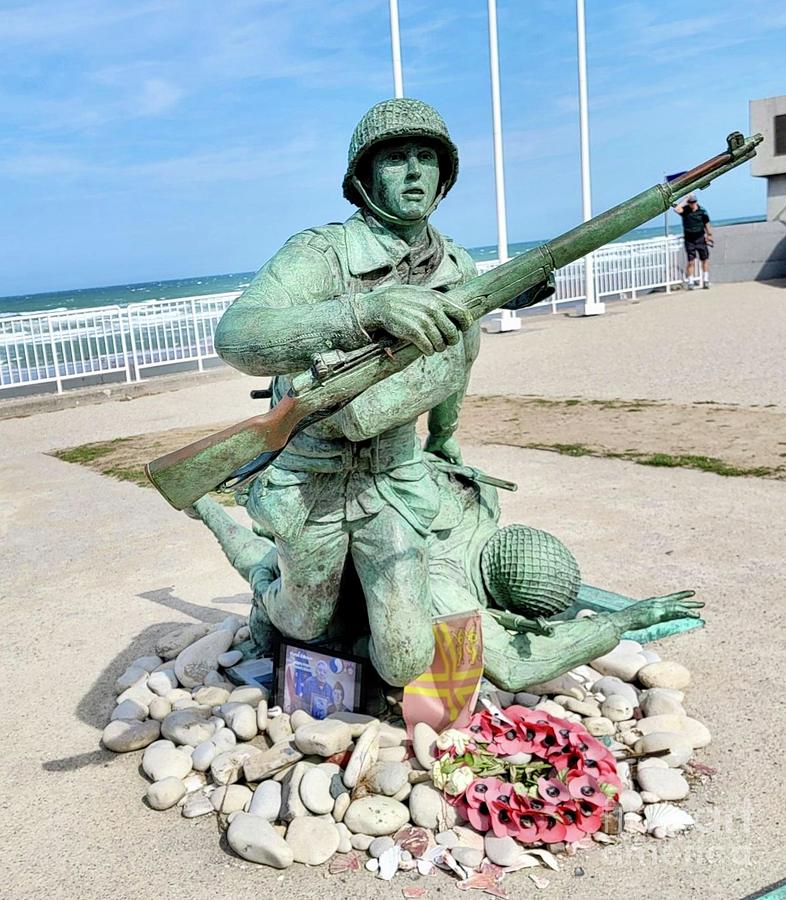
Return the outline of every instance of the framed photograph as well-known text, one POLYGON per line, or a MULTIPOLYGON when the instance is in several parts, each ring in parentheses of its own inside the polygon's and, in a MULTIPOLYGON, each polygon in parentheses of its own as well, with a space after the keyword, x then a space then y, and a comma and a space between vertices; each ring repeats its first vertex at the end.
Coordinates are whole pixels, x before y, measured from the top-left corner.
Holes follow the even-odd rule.
POLYGON ((316 719, 321 719, 338 712, 360 712, 362 707, 362 662, 352 657, 338 656, 328 649, 288 640, 282 639, 278 652, 277 689, 276 694, 277 704, 288 714, 300 708, 316 719))

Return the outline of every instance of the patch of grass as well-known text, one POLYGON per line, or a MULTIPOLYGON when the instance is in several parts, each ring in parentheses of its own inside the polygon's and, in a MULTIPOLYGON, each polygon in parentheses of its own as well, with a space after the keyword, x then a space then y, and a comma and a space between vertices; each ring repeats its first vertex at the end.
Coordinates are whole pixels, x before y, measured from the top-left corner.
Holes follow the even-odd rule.
POLYGON ((690 455, 675 455, 664 453, 656 453, 648 456, 640 456, 633 460, 640 464, 661 467, 681 467, 697 469, 728 477, 739 477, 744 476, 765 477, 775 474, 775 470, 768 467, 758 467, 748 468, 732 465, 713 457, 690 455))
MULTIPOLYGON (((172 448, 156 439, 144 443, 139 448, 140 435, 103 442, 90 443, 62 450, 53 451, 52 455, 67 462, 83 465, 105 476, 146 488, 153 488, 144 471, 144 462, 157 452, 166 452, 172 448)), ((235 506, 234 494, 211 492, 211 496, 223 505, 235 506)))
POLYGON ((66 462, 85 465, 112 453, 122 444, 127 442, 130 438, 118 438, 110 441, 90 443, 60 450, 53 451, 52 455, 66 462))
POLYGON ((577 457, 593 455, 600 455, 596 450, 581 444, 564 444, 558 443, 551 445, 530 445, 537 449, 553 450, 562 454, 577 457))
POLYGON ((783 471, 784 467, 773 468, 767 467, 742 467, 733 465, 714 457, 685 454, 651 453, 629 450, 622 452, 610 451, 603 448, 594 448, 579 444, 556 444, 527 444, 530 449, 548 450, 575 457, 588 456, 625 460, 648 466, 674 468, 690 468, 728 477, 772 477, 783 471))
POLYGON ((121 481, 126 481, 139 485, 137 486, 151 487, 150 483, 145 474, 142 466, 130 466, 112 465, 100 469, 101 473, 107 476, 115 478, 121 481))

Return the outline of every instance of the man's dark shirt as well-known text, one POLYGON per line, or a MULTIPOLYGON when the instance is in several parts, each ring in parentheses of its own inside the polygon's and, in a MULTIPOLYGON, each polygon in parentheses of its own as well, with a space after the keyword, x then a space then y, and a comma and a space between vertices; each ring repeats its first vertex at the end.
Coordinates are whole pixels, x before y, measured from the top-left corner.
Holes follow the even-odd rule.
POLYGON ((329 708, 333 703, 333 694, 332 689, 327 682, 320 683, 316 676, 310 676, 304 683, 301 697, 305 706, 305 710, 313 717, 319 719, 325 718, 328 713, 329 708))
POLYGON ((699 206, 694 210, 687 206, 681 212, 684 235, 686 239, 695 240, 704 236, 705 225, 709 223, 710 219, 705 209, 699 206))

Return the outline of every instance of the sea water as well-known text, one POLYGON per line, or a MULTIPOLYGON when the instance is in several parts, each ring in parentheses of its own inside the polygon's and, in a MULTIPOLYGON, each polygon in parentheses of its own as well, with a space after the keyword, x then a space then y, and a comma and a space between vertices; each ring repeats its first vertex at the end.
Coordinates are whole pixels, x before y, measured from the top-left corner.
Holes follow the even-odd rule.
MULTIPOLYGON (((170 300, 182 298, 239 291, 246 287, 254 276, 254 271, 228 274, 199 276, 169 280, 13 296, 0 297, 0 314, 17 314, 41 311, 65 311, 75 309, 88 309, 100 306, 117 305, 123 306, 133 303, 149 300, 170 300)), ((618 241, 635 240, 663 236, 665 227, 661 224, 635 230, 621 237, 618 241)), ((497 258, 497 245, 489 245, 469 249, 470 253, 477 263, 497 258)), ((514 256, 539 245, 543 241, 516 242, 509 245, 509 255, 514 256)), ((718 220, 716 226, 762 220, 756 216, 740 219, 718 220)), ((681 233, 680 221, 673 221, 670 227, 670 233, 681 233)))

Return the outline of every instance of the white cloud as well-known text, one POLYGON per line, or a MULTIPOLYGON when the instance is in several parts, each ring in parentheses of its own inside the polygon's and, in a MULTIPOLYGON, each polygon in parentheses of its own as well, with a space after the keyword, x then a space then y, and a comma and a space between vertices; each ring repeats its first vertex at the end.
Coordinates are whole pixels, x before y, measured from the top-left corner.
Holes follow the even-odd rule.
POLYGON ((55 151, 53 152, 29 152, 0 159, 0 174, 15 178, 29 179, 56 178, 71 180, 88 175, 93 172, 93 167, 87 162, 68 154, 55 151))
POLYGON ((154 116, 169 112, 178 102, 185 92, 177 85, 164 79, 151 78, 145 80, 141 86, 141 91, 136 100, 136 111, 139 116, 154 116))
POLYGON ((70 0, 66 2, 49 2, 38 0, 38 2, 23 3, 12 6, 8 5, 0 10, 0 32, 6 45, 13 43, 31 43, 40 48, 43 44, 71 39, 84 40, 91 34, 98 30, 117 26, 128 27, 131 20, 147 16, 161 10, 162 4, 158 2, 108 2, 100 0, 70 0))

